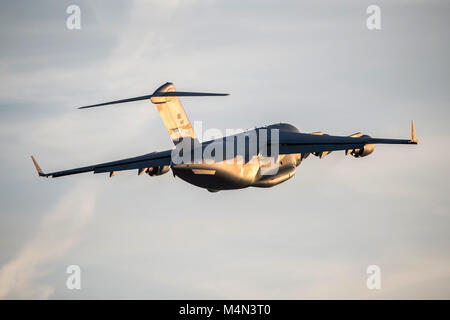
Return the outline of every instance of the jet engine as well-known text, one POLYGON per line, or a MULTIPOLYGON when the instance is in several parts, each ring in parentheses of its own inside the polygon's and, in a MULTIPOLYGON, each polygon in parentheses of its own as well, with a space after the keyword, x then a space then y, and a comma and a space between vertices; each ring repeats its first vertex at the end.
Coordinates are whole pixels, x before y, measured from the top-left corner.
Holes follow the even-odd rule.
POLYGON ((353 157, 358 158, 367 156, 371 154, 374 150, 374 144, 367 144, 361 149, 359 149, 347 150, 346 154, 350 153, 353 157))
POLYGON ((170 170, 170 166, 168 165, 166 166, 162 166, 152 167, 148 168, 147 173, 148 175, 153 176, 158 176, 166 173, 170 170))
POLYGON ((164 166, 159 166, 155 167, 143 168, 138 171, 139 176, 140 175, 145 172, 146 173, 150 176, 158 176, 166 173, 170 170, 170 166, 168 165, 164 166))

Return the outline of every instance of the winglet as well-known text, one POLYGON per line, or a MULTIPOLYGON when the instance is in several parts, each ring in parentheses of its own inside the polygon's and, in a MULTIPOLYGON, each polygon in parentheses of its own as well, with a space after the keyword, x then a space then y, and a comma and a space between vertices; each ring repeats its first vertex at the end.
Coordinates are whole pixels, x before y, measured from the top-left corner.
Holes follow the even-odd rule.
POLYGON ((417 145, 418 141, 416 137, 414 122, 414 120, 412 120, 411 125, 411 138, 410 142, 417 145))
POLYGON ((47 177, 49 176, 45 174, 42 170, 33 156, 31 156, 31 158, 37 171, 39 176, 42 176, 47 177))

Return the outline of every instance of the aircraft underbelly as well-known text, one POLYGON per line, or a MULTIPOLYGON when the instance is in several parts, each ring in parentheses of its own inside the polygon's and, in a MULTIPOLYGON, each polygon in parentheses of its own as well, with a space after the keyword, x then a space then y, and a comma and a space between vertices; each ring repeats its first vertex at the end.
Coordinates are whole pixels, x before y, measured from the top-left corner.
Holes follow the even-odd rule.
POLYGON ((240 163, 228 163, 224 162, 212 163, 197 163, 173 165, 172 170, 174 174, 183 180, 191 184, 214 191, 223 190, 228 190, 245 188, 250 186, 261 187, 270 187, 285 181, 290 178, 295 174, 295 167, 300 163, 296 161, 298 155, 280 155, 278 159, 278 166, 272 174, 262 174, 263 170, 265 166, 262 161, 249 162, 244 164, 240 163))
POLYGON ((228 164, 221 162, 210 164, 203 163, 197 164, 184 164, 172 166, 172 169, 175 175, 187 182, 200 187, 213 190, 227 190, 244 188, 250 186, 254 181, 259 168, 259 163, 251 164, 228 164))

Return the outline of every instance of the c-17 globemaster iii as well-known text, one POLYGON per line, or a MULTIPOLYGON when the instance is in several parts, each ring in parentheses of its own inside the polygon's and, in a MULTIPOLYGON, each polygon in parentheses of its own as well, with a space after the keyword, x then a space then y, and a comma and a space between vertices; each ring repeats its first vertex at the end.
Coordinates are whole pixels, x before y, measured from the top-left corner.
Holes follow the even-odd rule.
POLYGON ((43 172, 32 155, 32 159, 39 175, 43 177, 58 177, 86 172, 101 173, 109 173, 111 177, 121 170, 137 170, 139 175, 145 173, 151 176, 161 175, 171 170, 174 175, 189 183, 213 192, 251 187, 271 187, 286 181, 295 174, 297 166, 311 154, 321 158, 333 151, 342 150, 357 158, 364 157, 374 152, 374 144, 417 144, 413 120, 411 126, 411 139, 393 139, 375 138, 359 133, 348 136, 333 136, 321 132, 301 133, 292 124, 280 123, 253 129, 233 135, 202 142, 197 139, 190 122, 180 102, 179 97, 192 96, 223 96, 228 94, 175 91, 173 83, 166 83, 157 89, 154 94, 82 107, 78 109, 89 108, 148 99, 156 106, 174 144, 175 148, 159 152, 154 152, 135 157, 72 169, 47 173, 43 172))

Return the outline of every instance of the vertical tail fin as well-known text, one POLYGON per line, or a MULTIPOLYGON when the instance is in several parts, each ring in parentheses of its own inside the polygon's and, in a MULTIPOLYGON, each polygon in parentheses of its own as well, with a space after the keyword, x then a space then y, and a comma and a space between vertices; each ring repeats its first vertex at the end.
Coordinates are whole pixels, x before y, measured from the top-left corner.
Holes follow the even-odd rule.
POLYGON ((158 94, 166 92, 175 92, 175 88, 173 84, 168 82, 157 89, 153 94, 150 101, 155 104, 166 127, 172 140, 175 145, 184 137, 189 137, 195 140, 195 134, 191 124, 183 108, 179 98, 176 96, 157 96, 158 94))

